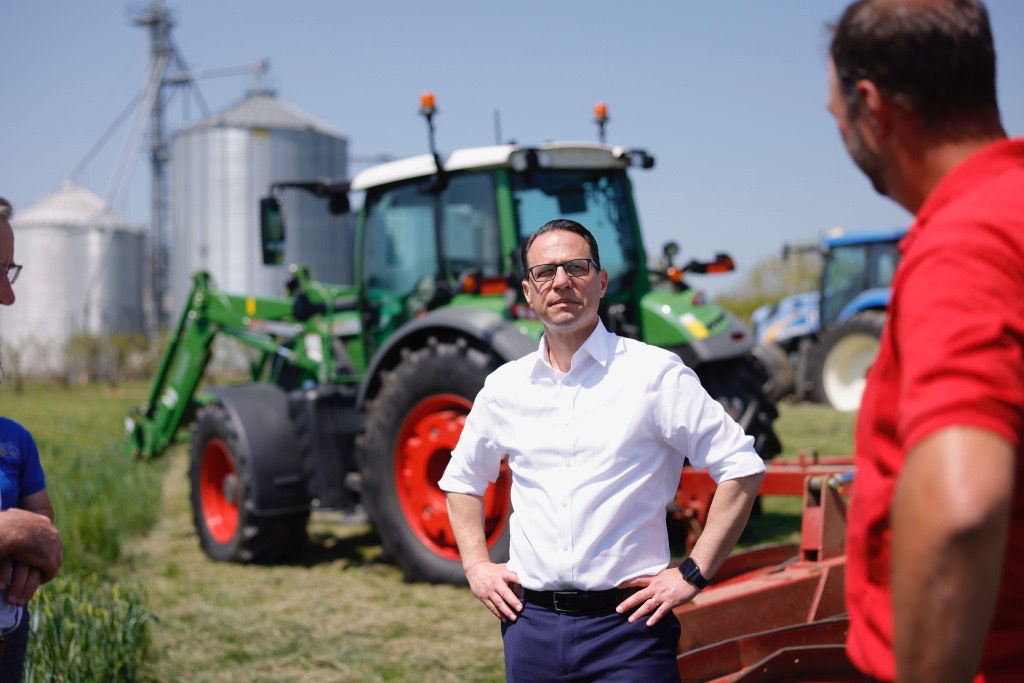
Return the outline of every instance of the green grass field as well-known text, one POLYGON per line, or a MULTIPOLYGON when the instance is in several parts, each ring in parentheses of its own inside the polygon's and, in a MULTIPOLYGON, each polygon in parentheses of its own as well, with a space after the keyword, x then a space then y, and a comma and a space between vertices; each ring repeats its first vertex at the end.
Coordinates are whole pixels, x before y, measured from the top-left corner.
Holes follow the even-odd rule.
MULTIPOLYGON (((188 507, 187 457, 180 446, 155 463, 135 463, 120 453, 122 419, 128 407, 141 400, 146 387, 136 385, 121 389, 30 386, 20 395, 0 386, 0 413, 26 424, 38 439, 65 546, 65 566, 59 579, 43 588, 33 604, 36 634, 31 650, 31 680, 350 681, 484 681, 504 678, 498 623, 465 588, 404 583, 399 570, 383 558, 371 527, 343 526, 328 516, 314 518, 310 545, 301 563, 269 567, 221 564, 208 560, 198 548, 188 507)), ((813 447, 824 455, 849 454, 853 418, 816 406, 783 405, 777 426, 788 456, 813 447)), ((744 545, 796 538, 800 502, 793 498, 767 498, 742 541, 744 545)))

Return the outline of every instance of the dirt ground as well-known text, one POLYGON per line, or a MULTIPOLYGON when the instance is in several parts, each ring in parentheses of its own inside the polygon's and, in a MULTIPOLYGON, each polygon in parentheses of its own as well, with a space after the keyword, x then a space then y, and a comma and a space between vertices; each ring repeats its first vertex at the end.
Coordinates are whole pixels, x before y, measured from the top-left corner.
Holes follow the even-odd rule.
POLYGON ((189 512, 186 453, 179 447, 166 456, 171 459, 164 483, 161 520, 149 534, 131 543, 119 578, 142 587, 154 616, 152 674, 160 681, 488 681, 504 679, 499 623, 466 588, 404 583, 399 570, 381 559, 378 540, 369 526, 342 526, 326 515, 313 519, 310 546, 301 565, 262 567, 211 562, 199 549, 189 512))

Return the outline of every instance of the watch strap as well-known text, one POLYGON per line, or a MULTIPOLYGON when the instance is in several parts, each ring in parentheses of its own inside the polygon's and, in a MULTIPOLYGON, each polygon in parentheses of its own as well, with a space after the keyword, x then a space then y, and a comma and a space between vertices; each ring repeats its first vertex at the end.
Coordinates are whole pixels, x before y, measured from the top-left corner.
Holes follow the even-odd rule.
POLYGON ((702 589, 708 585, 708 581, 703 575, 698 567, 691 557, 687 557, 678 567, 680 572, 685 580, 697 588, 702 589))

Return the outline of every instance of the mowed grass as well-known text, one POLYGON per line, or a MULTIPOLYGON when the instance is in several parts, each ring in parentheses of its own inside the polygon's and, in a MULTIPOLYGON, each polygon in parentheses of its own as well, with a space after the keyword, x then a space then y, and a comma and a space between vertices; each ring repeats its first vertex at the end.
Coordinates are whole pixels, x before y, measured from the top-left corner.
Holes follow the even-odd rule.
MULTIPOLYGON (((796 459, 802 452, 807 459, 815 452, 821 456, 851 456, 853 452, 853 431, 856 413, 842 413, 821 405, 784 403, 779 405, 779 416, 775 424, 776 430, 782 442, 783 450, 779 457, 786 459, 796 459)), ((740 549, 760 544, 784 542, 797 543, 799 539, 802 498, 794 496, 762 496, 759 506, 759 511, 751 517, 738 545, 740 549)))
MULTIPOLYGON (((39 437, 69 561, 64 572, 75 585, 46 588, 55 591, 50 602, 74 611, 77 602, 119 600, 120 617, 86 621, 89 630, 112 632, 90 640, 113 648, 128 635, 111 621, 135 619, 139 638, 131 644, 145 661, 127 675, 93 676, 72 672, 36 680, 125 680, 138 679, 206 681, 487 681, 504 679, 499 623, 464 587, 404 583, 399 570, 384 558, 370 526, 342 526, 329 516, 316 516, 311 526, 311 542, 301 563, 277 566, 243 566, 212 562, 199 549, 188 508, 187 451, 178 446, 156 463, 135 463, 119 453, 121 424, 126 408, 142 399, 144 386, 118 390, 96 387, 67 390, 36 386, 17 396, 0 386, 0 413, 24 422, 39 437), (88 581, 99 581, 102 589, 89 590, 88 581), (141 603, 124 598, 137 590, 141 603)), ((782 405, 777 426, 787 456, 812 447, 825 456, 851 453, 852 418, 818 406, 782 405)), ((799 498, 765 498, 761 515, 752 520, 743 544, 795 539, 799 525, 799 498)), ((40 630, 42 639, 67 639, 68 629, 40 630)), ((68 643, 47 642, 49 652, 68 652, 68 643)))
POLYGON ((123 572, 140 578, 147 588, 147 604, 159 620, 151 628, 154 645, 153 672, 159 679, 205 681, 483 681, 504 679, 499 622, 463 587, 405 583, 398 568, 383 560, 377 538, 368 525, 342 526, 326 515, 315 519, 311 526, 311 542, 300 565, 248 566, 212 562, 199 550, 189 511, 186 453, 180 448, 168 456, 170 460, 160 521, 149 534, 133 545, 123 572))

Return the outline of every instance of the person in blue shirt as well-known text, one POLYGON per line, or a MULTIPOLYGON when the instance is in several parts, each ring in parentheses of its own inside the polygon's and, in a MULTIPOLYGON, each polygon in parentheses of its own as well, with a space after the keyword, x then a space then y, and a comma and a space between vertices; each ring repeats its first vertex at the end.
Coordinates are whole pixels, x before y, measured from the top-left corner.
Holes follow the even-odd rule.
MULTIPOLYGON (((0 651, 0 681, 21 681, 29 632, 28 603, 38 587, 55 576, 61 564, 61 549, 59 537, 53 523, 54 511, 45 488, 45 480, 35 443, 28 431, 12 420, 0 416, 0 651)), ((14 262, 14 236, 9 221, 12 211, 8 201, 0 196, 0 305, 12 305, 15 299, 12 286, 22 268, 14 262)))

